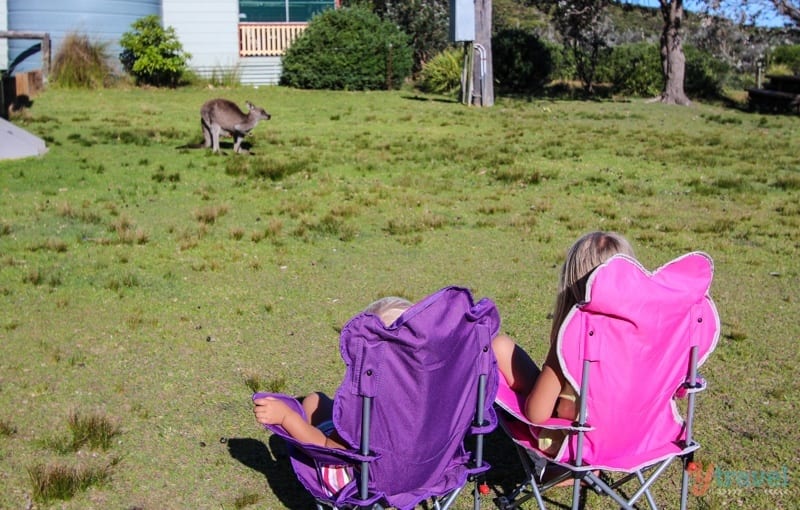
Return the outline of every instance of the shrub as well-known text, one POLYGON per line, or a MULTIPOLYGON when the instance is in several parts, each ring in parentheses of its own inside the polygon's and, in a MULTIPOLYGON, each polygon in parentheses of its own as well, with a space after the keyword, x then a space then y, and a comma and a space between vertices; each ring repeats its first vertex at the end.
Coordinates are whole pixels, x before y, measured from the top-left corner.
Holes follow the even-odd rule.
POLYGON ((684 51, 686 59, 685 91, 690 97, 713 98, 721 96, 723 85, 730 71, 730 66, 721 60, 713 57, 710 53, 700 50, 693 46, 685 46, 684 51))
MULTIPOLYGON (((636 43, 615 47, 609 58, 603 65, 604 73, 603 80, 611 82, 613 91, 618 94, 644 97, 657 95, 662 91, 664 81, 659 46, 648 43, 636 43)), ((716 59, 710 54, 687 44, 684 48, 685 62, 685 75, 684 88, 687 95, 693 97, 713 98, 718 97, 729 70, 728 65, 716 59)))
POLYGON ((120 60, 125 70, 133 76, 137 84, 145 84, 157 86, 176 86, 187 69, 187 63, 191 55, 183 50, 173 27, 162 27, 158 16, 150 15, 139 19, 132 24, 132 30, 123 34, 120 40, 120 44, 123 50, 120 56, 120 60))
POLYGON ((54 59, 52 69, 52 76, 53 83, 66 88, 84 88, 95 89, 103 86, 107 78, 111 75, 113 70, 109 63, 108 42, 91 42, 88 36, 72 32, 66 35, 54 59))
POLYGON ((373 10, 380 18, 396 24, 402 31, 410 36, 411 43, 413 50, 413 72, 415 76, 421 71, 425 64, 435 56, 446 49, 448 45, 448 33, 450 17, 447 0, 383 0, 379 2, 372 2, 373 10))
POLYGON ((291 46, 284 57, 281 84, 305 89, 368 90, 399 88, 411 72, 413 56, 408 37, 393 24, 382 20, 372 12, 362 7, 325 10, 313 17, 306 30, 291 46))
POLYGON ((447 95, 455 95, 460 91, 461 85, 461 79, 464 53, 462 49, 455 48, 451 48, 443 51, 434 57, 423 66, 420 77, 419 87, 422 91, 431 93, 447 95))
POLYGON ((790 70, 790 74, 800 74, 800 44, 796 44, 794 45, 789 45, 779 46, 774 49, 771 54, 771 65, 785 66, 790 70))
POLYGON ((621 95, 646 97, 658 95, 663 87, 664 80, 661 66, 660 53, 658 46, 648 43, 636 43, 615 47, 608 59, 603 66, 603 75, 600 80, 611 82, 613 92, 621 95))
POLYGON ((506 92, 533 92, 542 89, 549 81, 554 70, 553 53, 555 48, 546 44, 534 34, 525 30, 513 29, 506 29, 501 31, 493 37, 492 46, 494 73, 500 89, 506 92))

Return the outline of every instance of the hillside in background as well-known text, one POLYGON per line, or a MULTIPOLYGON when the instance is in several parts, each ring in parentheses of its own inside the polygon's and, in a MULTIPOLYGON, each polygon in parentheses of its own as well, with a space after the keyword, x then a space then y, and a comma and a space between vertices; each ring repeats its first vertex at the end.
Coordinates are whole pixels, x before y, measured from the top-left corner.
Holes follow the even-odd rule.
MULTIPOLYGON (((712 19, 696 13, 687 12, 684 22, 684 42, 708 52, 727 63, 739 72, 753 72, 759 59, 767 58, 771 49, 781 45, 800 44, 800 29, 768 28, 738 25, 727 19, 712 19)), ((609 45, 614 46, 645 41, 658 44, 664 22, 659 9, 625 3, 615 3, 610 6, 609 13, 613 29, 608 39, 609 45)), ((556 31, 548 21, 548 16, 534 4, 528 4, 514 0, 494 0, 493 8, 494 18, 494 30, 511 29, 529 30, 546 39, 554 41, 558 39, 556 31)))

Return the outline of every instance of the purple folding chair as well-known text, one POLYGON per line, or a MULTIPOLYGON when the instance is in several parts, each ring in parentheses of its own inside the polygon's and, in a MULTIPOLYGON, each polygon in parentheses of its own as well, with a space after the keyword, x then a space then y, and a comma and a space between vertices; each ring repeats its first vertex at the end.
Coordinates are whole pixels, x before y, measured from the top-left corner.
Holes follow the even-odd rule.
POLYGON ((535 498, 540 509, 545 509, 542 493, 570 479, 573 485, 573 510, 581 507, 582 486, 609 496, 622 508, 635 509, 639 499, 645 497, 651 509, 658 508, 649 488, 674 460, 681 459, 683 466, 680 508, 686 509, 690 463, 699 445, 693 438, 695 394, 707 386, 697 371, 714 349, 719 338, 720 324, 718 314, 709 292, 713 274, 713 263, 705 253, 693 252, 672 261, 651 273, 630 257, 618 254, 594 270, 588 278, 584 301, 574 306, 561 326, 557 341, 558 360, 566 379, 579 396, 579 415, 575 422, 557 418, 535 425, 525 420, 523 409, 525 396, 516 394, 501 380, 496 403, 507 412, 500 415, 501 426, 517 444, 527 480, 514 491, 497 499, 498 506, 506 510, 515 508, 528 499, 535 498), (562 431, 565 437, 557 452, 546 453, 539 448, 539 436, 547 429, 562 431), (677 400, 687 397, 685 417, 681 414, 677 400), (623 492, 631 481, 638 481, 631 492, 623 492))
MULTIPOLYGON (((448 509, 469 480, 475 481, 474 506, 479 509, 478 480, 489 467, 483 459, 483 435, 493 430, 497 423, 493 403, 497 391, 498 373, 491 343, 499 328, 500 319, 494 303, 485 298, 474 304, 470 290, 448 286, 407 309, 390 327, 385 327, 380 318, 370 313, 359 313, 345 325, 340 336, 340 351, 346 366, 345 376, 334 397, 333 426, 350 448, 334 449, 299 443, 278 426, 265 426, 288 441, 292 467, 300 481, 317 502, 317 508, 385 508, 411 509, 425 500, 434 508, 448 509), (325 466, 347 465, 354 467, 354 479, 333 495, 321 479, 325 466), (464 443, 468 436, 475 436, 474 447, 469 451, 464 443)), ((290 396, 260 393, 253 398, 270 395, 282 399, 303 415, 301 404, 290 396)))

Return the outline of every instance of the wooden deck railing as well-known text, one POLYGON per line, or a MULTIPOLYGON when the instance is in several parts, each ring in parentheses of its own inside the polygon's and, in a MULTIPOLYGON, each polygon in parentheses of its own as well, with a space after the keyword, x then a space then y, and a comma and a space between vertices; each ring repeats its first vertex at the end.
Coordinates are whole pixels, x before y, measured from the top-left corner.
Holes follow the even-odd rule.
POLYGON ((240 48, 239 53, 241 57, 258 56, 278 56, 283 55, 290 45, 307 27, 307 23, 239 23, 239 42, 240 48))

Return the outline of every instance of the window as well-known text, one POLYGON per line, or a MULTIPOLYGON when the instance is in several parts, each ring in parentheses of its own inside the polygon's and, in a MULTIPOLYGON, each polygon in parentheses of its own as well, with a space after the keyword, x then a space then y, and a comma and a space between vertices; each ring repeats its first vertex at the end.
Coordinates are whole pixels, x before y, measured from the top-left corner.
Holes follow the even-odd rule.
POLYGON ((239 16, 240 22, 308 22, 313 15, 325 9, 335 7, 335 0, 239 0, 239 16))

